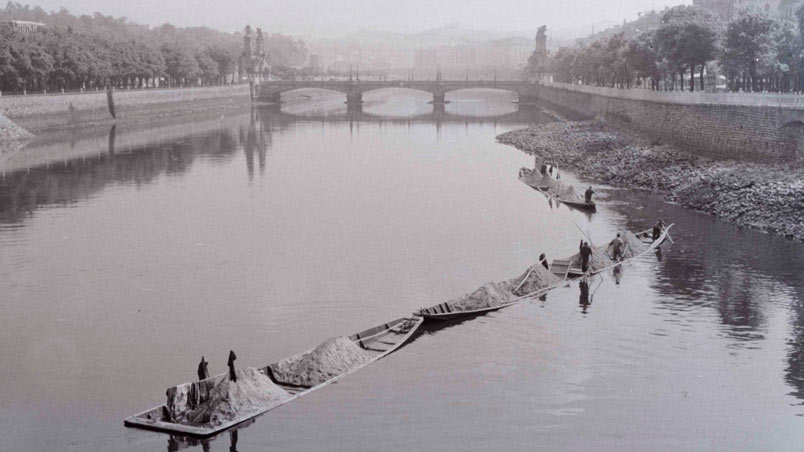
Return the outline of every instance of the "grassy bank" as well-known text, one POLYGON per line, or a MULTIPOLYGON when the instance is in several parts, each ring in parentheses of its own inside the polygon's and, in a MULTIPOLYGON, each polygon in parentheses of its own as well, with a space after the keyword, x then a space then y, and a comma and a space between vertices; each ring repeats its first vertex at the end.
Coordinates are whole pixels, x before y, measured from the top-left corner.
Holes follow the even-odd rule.
POLYGON ((661 194, 668 200, 743 226, 751 227, 804 241, 804 169, 785 166, 767 166, 729 161, 717 161, 693 155, 668 145, 652 144, 612 129, 598 121, 585 122, 556 122, 506 133, 497 137, 498 141, 562 166, 571 168, 582 177, 624 187, 651 189, 661 194))

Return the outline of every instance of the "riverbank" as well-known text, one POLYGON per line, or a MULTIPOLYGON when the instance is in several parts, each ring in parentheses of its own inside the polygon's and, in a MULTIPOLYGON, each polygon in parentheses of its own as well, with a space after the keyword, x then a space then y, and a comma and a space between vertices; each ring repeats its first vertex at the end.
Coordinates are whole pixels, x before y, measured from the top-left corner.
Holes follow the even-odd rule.
POLYGON ((18 96, 0 96, 0 112, 19 126, 35 134, 57 130, 96 126, 107 124, 111 125, 117 121, 138 121, 197 113, 221 111, 242 107, 250 102, 249 85, 240 85, 164 89, 128 90, 114 91, 115 117, 110 114, 107 103, 107 96, 105 92, 18 96))
POLYGON ((650 143, 636 136, 630 136, 599 121, 581 122, 556 122, 504 133, 497 137, 498 141, 564 167, 571 167, 579 176, 617 186, 655 190, 668 200, 742 226, 750 227, 804 241, 804 169, 781 165, 769 165, 709 159, 687 153, 673 146, 650 143))
POLYGON ((0 157, 14 153, 23 146, 32 135, 27 131, 0 113, 0 157))

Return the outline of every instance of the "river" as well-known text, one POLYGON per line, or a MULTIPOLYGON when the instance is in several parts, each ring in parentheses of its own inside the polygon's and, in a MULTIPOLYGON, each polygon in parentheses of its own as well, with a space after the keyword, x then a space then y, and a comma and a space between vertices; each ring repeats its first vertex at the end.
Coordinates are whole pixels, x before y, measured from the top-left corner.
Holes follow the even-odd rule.
MULTIPOLYGON (((137 131, 116 128, 93 137, 59 134, 0 162, 0 450, 150 451, 165 450, 491 450, 775 450, 800 450, 804 410, 804 246, 785 239, 741 229, 661 201, 655 195, 596 186, 601 207, 591 216, 555 206, 516 179, 519 167, 533 165, 533 158, 493 140, 502 132, 553 119, 535 106, 518 110, 511 93, 478 90, 452 93, 445 110, 433 112, 428 95, 391 90, 365 94, 362 112, 345 108, 342 98, 315 93, 290 99, 282 106, 137 131), (199 441, 123 427, 122 418, 163 403, 165 388, 194 378, 198 360, 205 355, 212 373, 224 372, 229 349, 237 351, 238 365, 263 365, 312 347, 329 337, 352 333, 468 292, 484 283, 520 275, 543 251, 555 258, 575 253, 582 231, 601 244, 623 229, 647 229, 660 217, 672 223, 672 244, 591 281, 587 298, 575 284, 513 307, 463 322, 428 326, 398 352, 332 385, 260 417, 234 432, 199 441)), ((563 171, 564 180, 585 184, 563 171)))

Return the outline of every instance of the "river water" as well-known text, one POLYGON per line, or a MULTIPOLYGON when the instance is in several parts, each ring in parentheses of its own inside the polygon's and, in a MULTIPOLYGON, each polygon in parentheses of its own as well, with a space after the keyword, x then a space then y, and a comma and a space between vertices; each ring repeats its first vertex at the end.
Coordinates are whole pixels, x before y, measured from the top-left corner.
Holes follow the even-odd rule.
POLYGON ((653 195, 596 186, 602 208, 591 216, 555 206, 516 179, 519 166, 533 166, 533 157, 494 142, 496 134, 552 119, 538 108, 518 108, 508 93, 485 91, 454 92, 445 110, 434 113, 426 95, 386 91, 366 94, 362 112, 347 110, 340 98, 317 93, 290 99, 282 106, 142 131, 112 130, 94 137, 59 136, 0 160, 0 450, 150 451, 165 450, 491 450, 775 450, 800 450, 804 420, 804 247, 799 243, 738 228, 657 200, 653 195), (223 372, 229 350, 236 350, 239 365, 262 365, 310 348, 329 337, 352 333, 470 291, 485 282, 519 275, 543 251, 555 258, 574 254, 583 232, 602 244, 620 229, 647 229, 658 217, 674 223, 672 244, 591 281, 587 298, 576 284, 504 310, 463 322, 428 326, 400 351, 337 383, 260 417, 240 429, 203 442, 122 427, 122 418, 164 402, 165 388, 194 378, 197 363, 204 354, 213 373, 223 372))

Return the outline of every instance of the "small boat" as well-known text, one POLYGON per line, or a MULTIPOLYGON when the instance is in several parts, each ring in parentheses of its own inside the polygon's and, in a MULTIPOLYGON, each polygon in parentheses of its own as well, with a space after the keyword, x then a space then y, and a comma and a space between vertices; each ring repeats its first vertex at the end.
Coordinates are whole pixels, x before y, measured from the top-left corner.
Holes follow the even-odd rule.
MULTIPOLYGON (((288 393, 289 397, 215 427, 208 427, 182 424, 169 421, 168 408, 166 404, 155 407, 124 419, 124 426, 204 438, 211 436, 236 426, 336 381, 371 364, 396 350, 409 340, 424 321, 423 317, 414 316, 397 319, 391 322, 385 323, 349 336, 350 340, 363 349, 375 355, 368 361, 328 380, 312 387, 301 386, 273 381, 288 393)), ((202 381, 186 383, 168 389, 168 391, 185 397, 193 391, 197 391, 199 386, 212 387, 228 376, 223 373, 202 381)), ((276 363, 258 369, 259 371, 273 380, 271 369, 276 363)))
POLYGON ((594 201, 591 201, 588 203, 584 201, 572 201, 553 196, 552 195, 553 199, 566 205, 569 207, 584 211, 595 212, 596 210, 596 205, 594 201))
POLYGON ((479 315, 494 311, 499 310, 518 303, 526 299, 538 296, 551 290, 567 283, 565 280, 559 284, 545 288, 513 299, 508 302, 488 307, 472 310, 455 310, 446 302, 419 310, 416 314, 428 320, 447 321, 466 317, 479 315))
POLYGON ((670 224, 663 229, 661 234, 656 241, 652 240, 652 229, 634 233, 640 240, 649 245, 644 251, 630 258, 621 260, 617 262, 612 261, 610 265, 603 268, 585 273, 579 267, 579 263, 572 258, 552 260, 549 270, 563 280, 559 283, 518 297, 507 302, 492 306, 473 310, 455 310, 447 301, 421 310, 415 313, 428 320, 446 321, 471 316, 475 316, 502 309, 518 303, 524 300, 540 296, 554 289, 585 277, 602 273, 632 259, 639 257, 662 245, 669 238, 669 229, 674 225, 670 224))
POLYGON ((571 208, 583 211, 592 212, 596 212, 596 205, 594 201, 587 202, 580 200, 575 200, 563 198, 553 193, 549 190, 559 183, 556 179, 546 175, 535 181, 531 181, 531 176, 534 170, 525 168, 521 168, 519 174, 519 180, 534 189, 542 193, 549 198, 566 205, 571 208))

